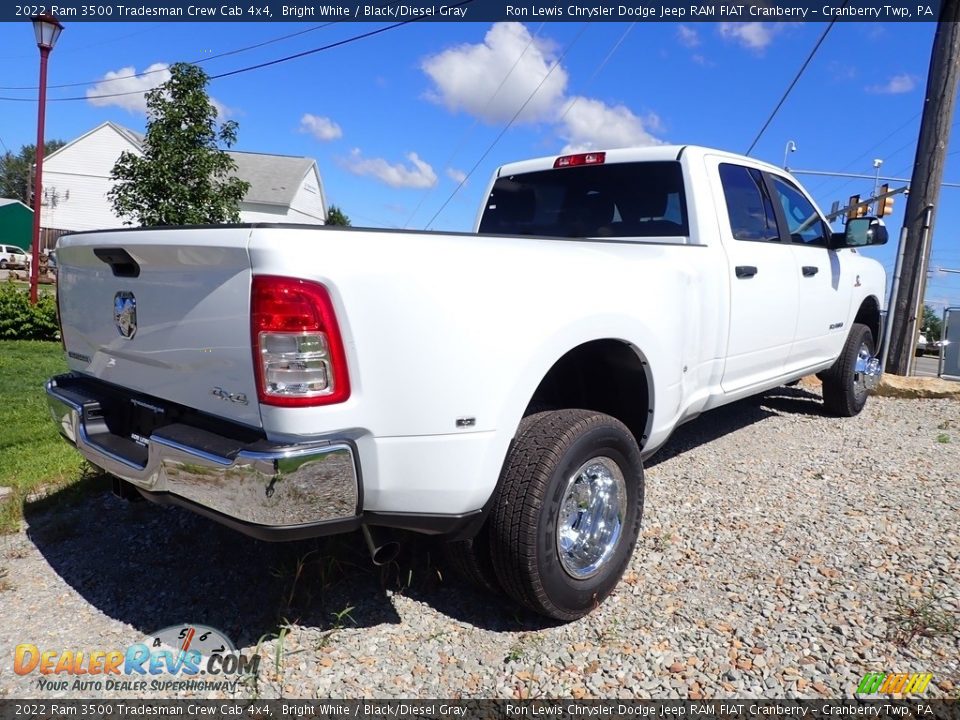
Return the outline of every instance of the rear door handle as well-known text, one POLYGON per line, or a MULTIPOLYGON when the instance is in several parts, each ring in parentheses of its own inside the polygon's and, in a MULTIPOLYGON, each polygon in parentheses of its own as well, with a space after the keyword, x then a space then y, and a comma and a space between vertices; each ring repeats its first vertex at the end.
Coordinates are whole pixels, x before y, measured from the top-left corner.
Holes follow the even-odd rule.
POLYGON ((757 266, 736 266, 735 271, 737 278, 750 278, 756 275, 758 271, 757 266))
POLYGON ((816 266, 802 266, 802 273, 804 277, 811 277, 817 274, 820 269, 816 266))

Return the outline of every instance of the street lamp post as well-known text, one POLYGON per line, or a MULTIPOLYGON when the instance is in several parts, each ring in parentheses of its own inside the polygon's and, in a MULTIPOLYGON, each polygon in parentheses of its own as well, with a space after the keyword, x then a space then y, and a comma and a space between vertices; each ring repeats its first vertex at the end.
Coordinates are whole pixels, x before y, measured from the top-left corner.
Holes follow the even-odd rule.
POLYGON ((44 153, 44 135, 47 67, 48 57, 56 43, 63 28, 61 24, 52 14, 44 13, 31 18, 40 54, 40 69, 36 155, 36 174, 33 186, 34 197, 33 199, 34 215, 30 277, 30 299, 32 304, 36 304, 38 298, 39 258, 42 194, 42 168, 44 153))
POLYGON ((791 140, 786 143, 784 152, 783 167, 785 170, 789 170, 788 165, 788 155, 793 152, 797 151, 798 147, 795 141, 791 140))

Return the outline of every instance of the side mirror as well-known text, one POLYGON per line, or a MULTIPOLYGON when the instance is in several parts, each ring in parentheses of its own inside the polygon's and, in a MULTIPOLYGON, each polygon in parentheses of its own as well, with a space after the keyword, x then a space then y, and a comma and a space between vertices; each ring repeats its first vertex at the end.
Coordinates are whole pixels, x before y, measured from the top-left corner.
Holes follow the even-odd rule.
POLYGON ((872 245, 882 245, 887 243, 889 237, 888 232, 881 219, 874 217, 862 217, 848 220, 843 233, 833 233, 831 240, 831 248, 836 249, 848 247, 860 247, 872 245))

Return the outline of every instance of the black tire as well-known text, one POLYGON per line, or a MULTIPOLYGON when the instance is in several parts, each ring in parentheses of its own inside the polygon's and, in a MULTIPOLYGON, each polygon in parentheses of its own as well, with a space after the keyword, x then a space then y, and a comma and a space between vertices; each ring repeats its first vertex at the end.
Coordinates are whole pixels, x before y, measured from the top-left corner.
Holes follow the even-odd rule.
POLYGON ((866 402, 869 392, 862 384, 857 382, 855 367, 861 348, 866 347, 871 356, 876 351, 872 332, 866 325, 855 323, 852 327, 840 356, 832 367, 821 375, 824 406, 829 413, 841 417, 851 417, 860 413, 866 402))
POLYGON ((0 270, 6 270, 8 266, 8 263, 6 259, 2 259, 4 260, 0 260, 0 270))
POLYGON ((626 569, 639 533, 643 508, 644 480, 639 448, 632 434, 621 422, 609 416, 589 410, 569 409, 534 414, 523 420, 505 462, 499 492, 489 520, 491 556, 499 583, 509 596, 534 611, 558 620, 570 621, 588 614, 612 592, 626 569), (558 531, 562 505, 567 494, 567 520, 576 515, 569 529, 576 534, 583 521, 588 529, 608 527, 581 509, 584 498, 581 492, 574 499, 575 478, 586 479, 579 487, 590 495, 591 508, 607 510, 615 505, 602 502, 610 493, 590 493, 608 476, 616 491, 619 523, 609 523, 619 528, 610 542, 600 543, 609 550, 581 571, 590 575, 576 578, 568 566, 581 560, 568 553, 562 561, 558 531))
POLYGON ((486 523, 474 538, 446 543, 443 547, 444 555, 448 566, 463 578, 470 582, 478 588, 494 594, 500 594, 502 590, 497 580, 490 554, 488 525, 486 523))

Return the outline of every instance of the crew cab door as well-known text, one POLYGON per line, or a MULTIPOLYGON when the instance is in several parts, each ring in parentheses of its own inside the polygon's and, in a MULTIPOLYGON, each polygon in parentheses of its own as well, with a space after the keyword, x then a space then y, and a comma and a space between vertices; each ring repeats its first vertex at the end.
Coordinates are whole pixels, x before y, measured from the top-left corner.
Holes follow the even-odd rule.
POLYGON ((786 363, 788 371, 795 371, 821 364, 839 356, 849 328, 845 324, 852 296, 852 280, 842 276, 841 262, 837 252, 827 248, 831 230, 809 198, 788 178, 770 174, 768 176, 782 226, 789 236, 798 280, 798 309, 794 341, 786 363))
POLYGON ((761 171, 718 158, 707 158, 708 169, 713 180, 720 233, 727 257, 727 272, 730 290, 729 315, 729 333, 724 371, 721 383, 724 392, 731 393, 762 382, 783 372, 794 337, 798 304, 798 272, 790 244, 784 241, 778 228, 776 209, 767 183, 761 171))

